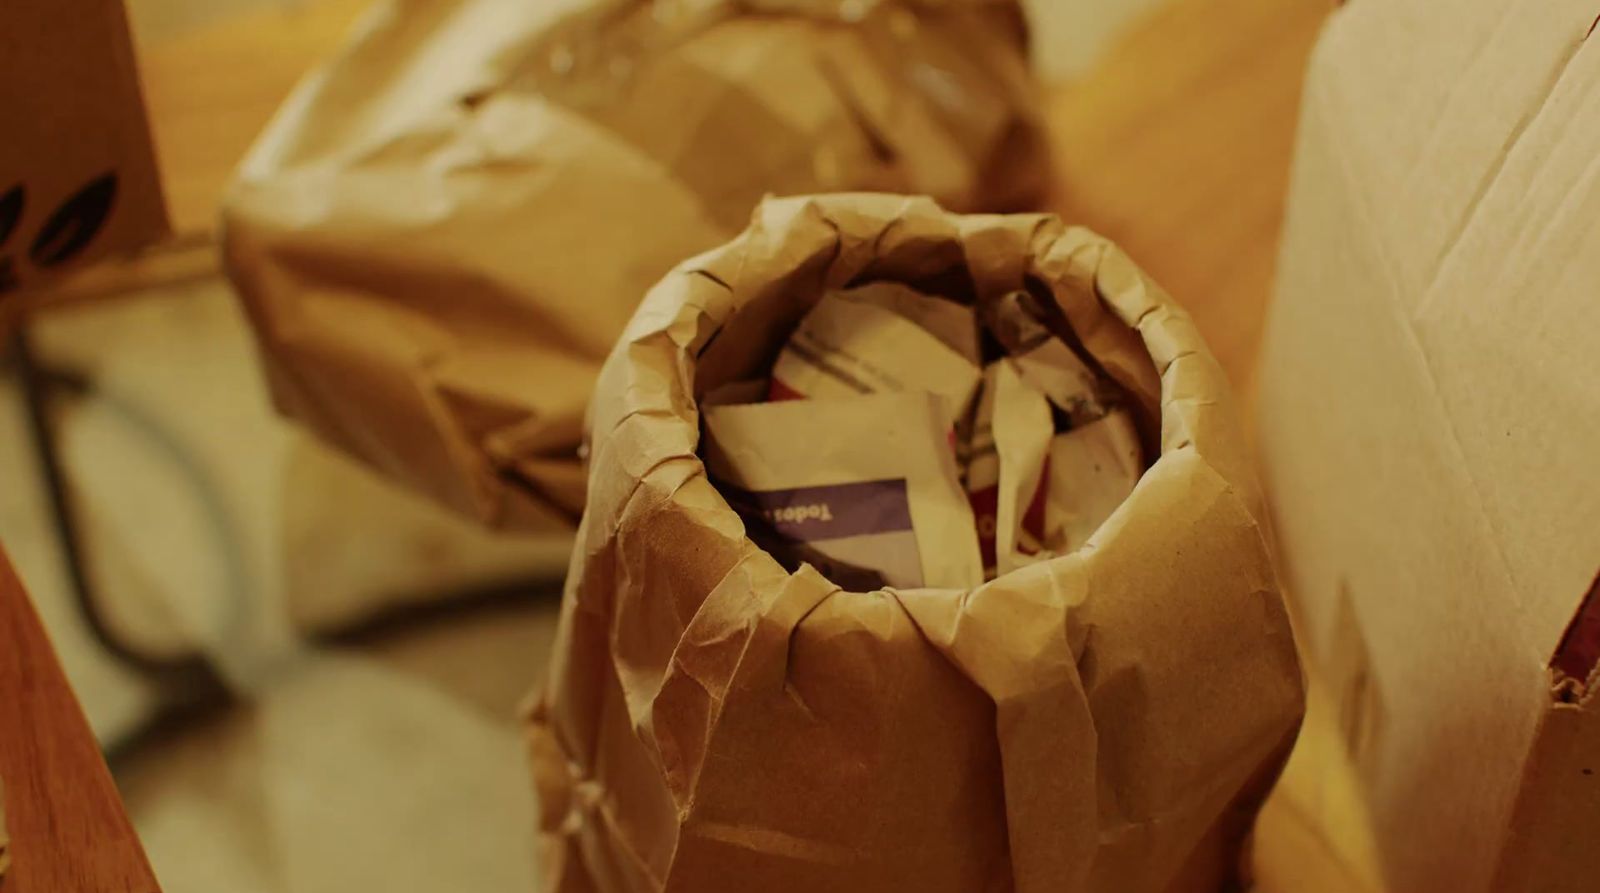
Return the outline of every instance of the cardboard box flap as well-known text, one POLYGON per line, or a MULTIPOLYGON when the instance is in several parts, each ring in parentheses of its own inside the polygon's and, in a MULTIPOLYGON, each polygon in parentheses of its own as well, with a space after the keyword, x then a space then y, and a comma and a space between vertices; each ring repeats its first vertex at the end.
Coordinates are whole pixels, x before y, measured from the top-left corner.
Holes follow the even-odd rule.
MULTIPOLYGON (((1600 305, 1593 292, 1600 270, 1600 175, 1600 42, 1590 42, 1575 54, 1564 53, 1561 43, 1547 47, 1544 59, 1527 59, 1532 69, 1563 59, 1560 77, 1521 129, 1414 314, 1415 332, 1494 536, 1493 545, 1503 554, 1535 654, 1546 659, 1554 650, 1600 562, 1600 504, 1592 484, 1594 456, 1600 455, 1600 390, 1595 387, 1592 350, 1600 323, 1600 305)), ((1570 37, 1581 38, 1590 23, 1574 21, 1570 37)))
POLYGON ((1312 63, 1328 75, 1309 82, 1306 107, 1339 122, 1362 121, 1361 127, 1341 127, 1335 135, 1348 159, 1347 169, 1362 172, 1352 185, 1359 193, 1383 242, 1406 244, 1408 251, 1390 258, 1402 301, 1410 306, 1420 299, 1438 264, 1534 109, 1550 91, 1599 10, 1591 3, 1576 0, 1503 2, 1476 0, 1451 4, 1448 10, 1426 0, 1392 0, 1348 6, 1332 18, 1312 63))
POLYGON ((1381 7, 1351 6, 1334 18, 1318 56, 1325 74, 1309 81, 1306 116, 1319 118, 1336 160, 1324 175, 1344 182, 1374 233, 1372 245, 1394 318, 1409 328, 1443 414, 1426 422, 1456 443, 1469 472, 1472 503, 1461 508, 1482 513, 1524 609, 1528 649, 1547 658, 1572 616, 1573 593, 1581 592, 1600 558, 1600 503, 1548 482, 1580 475, 1600 442, 1600 404, 1584 369, 1584 343, 1600 311, 1581 286, 1600 272, 1600 231, 1571 223, 1600 209, 1600 185, 1587 165, 1600 148, 1600 100, 1600 50, 1584 41, 1594 20, 1594 4, 1472 1, 1452 9, 1449 28, 1441 24, 1435 5, 1407 0, 1381 7), (1403 37, 1411 48, 1408 53, 1374 50, 1403 37))

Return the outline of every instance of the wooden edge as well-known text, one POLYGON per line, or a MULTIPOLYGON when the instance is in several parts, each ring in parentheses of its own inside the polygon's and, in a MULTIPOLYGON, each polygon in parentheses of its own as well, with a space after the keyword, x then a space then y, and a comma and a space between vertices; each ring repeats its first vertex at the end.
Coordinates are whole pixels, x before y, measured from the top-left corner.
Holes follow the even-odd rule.
POLYGON ((4 779, 6 824, 10 832, 10 867, 2 881, 5 893, 159 893, 159 887, 87 721, 61 669, 35 611, 5 554, 0 550, 0 779, 4 779))

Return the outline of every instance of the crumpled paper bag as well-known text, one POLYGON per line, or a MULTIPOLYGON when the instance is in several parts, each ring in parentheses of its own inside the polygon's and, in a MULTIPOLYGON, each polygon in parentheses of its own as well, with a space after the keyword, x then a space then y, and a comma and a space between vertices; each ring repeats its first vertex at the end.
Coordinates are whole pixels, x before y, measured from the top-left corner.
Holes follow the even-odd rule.
POLYGON ((548 891, 1008 891, 1043 893, 1218 890, 1235 871, 1240 843, 1296 732, 1303 704, 1300 673, 1266 535, 1264 512, 1223 374, 1184 313, 1107 240, 1047 216, 952 216, 925 199, 848 195, 764 202, 742 236, 678 267, 649 293, 602 370, 593 405, 589 497, 571 567, 549 683, 530 711, 531 762, 541 805, 541 836, 548 891), (1024 287, 1052 298, 1082 345, 1131 398, 1155 460, 1127 499, 1080 550, 1009 573, 973 590, 841 591, 808 566, 791 575, 747 539, 739 518, 708 480, 699 457, 698 397, 722 383, 758 376, 824 290, 884 278, 984 303, 1024 287))
POLYGON ((598 368, 643 293, 678 261, 732 237, 764 194, 863 189, 930 194, 954 208, 1004 210, 1023 205, 1043 188, 1046 152, 1026 60, 1024 22, 1015 0, 388 0, 373 13, 355 41, 296 92, 243 165, 224 206, 224 259, 258 336, 275 403, 331 443, 410 486, 494 526, 525 527, 582 511, 584 473, 578 452, 583 413, 598 368))

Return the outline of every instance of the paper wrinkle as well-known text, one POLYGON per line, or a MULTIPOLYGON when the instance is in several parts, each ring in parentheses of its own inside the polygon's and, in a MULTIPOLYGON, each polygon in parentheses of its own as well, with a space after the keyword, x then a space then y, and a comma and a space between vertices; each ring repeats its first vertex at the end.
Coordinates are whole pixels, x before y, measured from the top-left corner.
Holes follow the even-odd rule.
MULTIPOLYGON (((783 694, 801 710, 807 720, 814 722, 819 722, 819 713, 808 704, 803 693, 794 682, 794 676, 788 671, 794 664, 794 651, 800 627, 831 599, 844 590, 829 582, 831 590, 819 599, 804 612, 789 631, 785 654, 783 682, 783 694)), ((806 565, 802 569, 810 575, 821 577, 812 566, 806 565)), ((845 633, 840 638, 850 634, 845 633)))
MULTIPOLYGON (((1230 825, 1261 793, 1243 786, 1276 770, 1300 717, 1300 677, 1250 475, 1221 374, 1184 314, 1099 236, 1040 217, 953 218, 928 200, 867 194, 765 201, 743 236, 680 267, 649 294, 604 374, 591 411, 594 445, 585 545, 569 582, 567 615, 628 633, 607 640, 634 723, 630 740, 590 738, 605 753, 577 753, 620 811, 650 795, 605 767, 626 759, 651 761, 679 817, 664 839, 632 840, 638 829, 584 824, 566 834, 552 816, 544 829, 551 881, 620 891, 704 890, 714 864, 719 884, 752 889, 950 889, 963 876, 994 884, 1002 865, 1017 891, 1161 891, 1180 881, 1213 890, 1223 879, 1181 876, 1196 846, 1239 846, 1230 825), (720 385, 695 369, 729 370, 750 346, 706 333, 704 320, 745 333, 764 309, 797 321, 796 304, 860 277, 912 280, 955 268, 972 270, 982 294, 998 295, 1034 277, 1048 287, 1085 345, 1159 422, 1165 447, 1131 494, 1080 550, 1020 569, 967 592, 925 589, 846 594, 807 567, 790 576, 743 538, 743 527, 698 469, 696 394, 720 385), (908 741, 877 722, 915 707, 932 718, 976 695, 994 706, 983 723, 950 719, 908 741), (645 886, 629 885, 604 854, 619 849, 672 853, 666 872, 645 886), (836 837, 866 814, 886 822, 937 820, 901 844, 836 837), (684 477, 642 512, 639 485, 659 478, 664 455, 684 477), (980 772, 955 741, 986 742, 996 763, 980 772), (692 303, 685 279, 715 286, 716 300, 692 303), (920 765, 916 788, 901 788, 895 765, 920 765), (679 629, 647 620, 693 609, 679 629), (981 801, 999 803, 1004 821, 973 811, 981 801), (562 856, 574 836, 585 843, 577 860, 562 856), (985 256, 977 246, 1022 255, 1022 260, 985 256), (665 615, 652 602, 689 598, 665 615), (1133 859, 1128 838, 1146 849, 1133 859)), ((606 694, 581 676, 588 657, 564 636, 544 699, 529 720, 536 755, 567 721, 604 714, 606 694)), ((542 798, 565 803, 565 774, 536 773, 542 798)), ((1228 852, 1199 864, 1235 864, 1228 852)))
POLYGON ((561 829, 564 835, 575 842, 582 841, 584 826, 597 820, 610 830, 608 844, 630 859, 629 871, 637 875, 655 877, 655 873, 644 855, 630 844, 616 817, 613 804, 605 798, 603 790, 594 780, 584 779, 577 785, 581 794, 574 798, 573 811, 569 813, 561 829))
POLYGON ((799 861, 818 862, 845 868, 854 861, 854 852, 850 848, 820 840, 800 837, 750 825, 701 822, 695 825, 693 833, 699 837, 782 858, 799 861))
MULTIPOLYGON (((690 623, 674 654, 659 691, 654 693, 651 708, 660 742, 664 771, 681 816, 687 814, 703 762, 705 747, 711 740, 733 676, 744 659, 755 630, 754 621, 722 622, 721 612, 700 611, 690 623), (685 715, 703 715, 703 722, 697 726, 685 726, 685 715), (693 684, 694 690, 681 690, 684 682, 693 684), (694 705, 685 698, 702 702, 694 705), (723 653, 732 654, 731 662, 723 653)), ((716 601, 756 588, 751 564, 759 564, 760 576, 771 582, 778 576, 771 564, 752 550, 724 576, 706 599, 716 607, 716 601)))

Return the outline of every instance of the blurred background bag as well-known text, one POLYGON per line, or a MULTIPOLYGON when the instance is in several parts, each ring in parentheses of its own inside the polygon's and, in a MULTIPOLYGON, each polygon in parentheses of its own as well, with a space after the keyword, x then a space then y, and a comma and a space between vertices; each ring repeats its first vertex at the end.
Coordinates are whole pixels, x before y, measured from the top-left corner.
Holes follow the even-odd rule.
POLYGON ((339 447, 419 491, 494 526, 527 527, 581 511, 585 481, 578 451, 583 413, 598 366, 645 290, 675 263, 733 235, 763 194, 859 189, 928 193, 954 209, 1009 209, 1029 202, 1044 185, 1046 155, 1027 65, 1023 16, 1013 0, 687 0, 530 3, 521 0, 393 0, 376 10, 347 50, 302 86, 244 164, 225 208, 226 263, 256 330, 276 404, 339 447))

